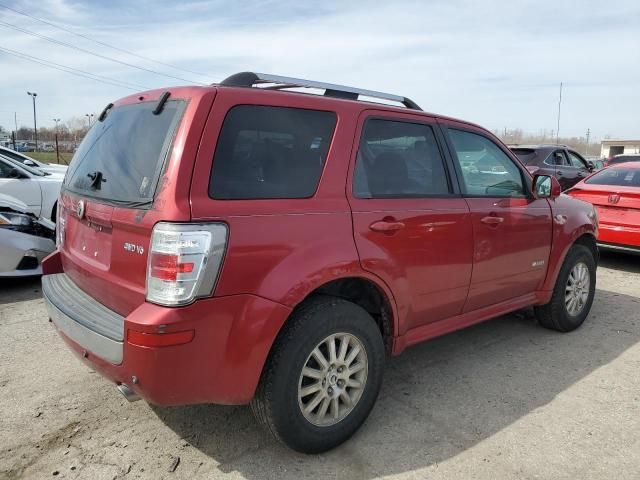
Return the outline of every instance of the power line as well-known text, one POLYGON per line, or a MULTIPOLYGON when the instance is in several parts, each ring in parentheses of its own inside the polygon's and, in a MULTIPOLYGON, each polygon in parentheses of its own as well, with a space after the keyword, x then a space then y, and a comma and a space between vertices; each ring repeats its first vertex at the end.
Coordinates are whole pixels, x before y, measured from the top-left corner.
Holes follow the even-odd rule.
POLYGON ((53 62, 29 55, 0 46, 0 52, 49 67, 58 70, 75 75, 115 86, 126 88, 131 90, 138 91, 141 89, 150 89, 147 87, 131 84, 99 75, 93 74, 89 72, 53 62))
POLYGON ((91 41, 95 43, 127 54, 144 60, 152 62, 181 71, 195 74, 204 77, 209 77, 209 75, 187 69, 159 61, 113 45, 100 41, 88 36, 74 31, 43 19, 15 9, 6 5, 0 3, 0 7, 11 11, 17 14, 27 17, 71 34, 84 39, 91 41))
POLYGON ((23 33, 69 48, 110 61, 133 68, 157 75, 191 83, 196 83, 202 85, 207 85, 207 84, 175 76, 132 64, 85 49, 63 41, 22 28, 10 23, 0 21, 0 25, 4 26, 23 33))

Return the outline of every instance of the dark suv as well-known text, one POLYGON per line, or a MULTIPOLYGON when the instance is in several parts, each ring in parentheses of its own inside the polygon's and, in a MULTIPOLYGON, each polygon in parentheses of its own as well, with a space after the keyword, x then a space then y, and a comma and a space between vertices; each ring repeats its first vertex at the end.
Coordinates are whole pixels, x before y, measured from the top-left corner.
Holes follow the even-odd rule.
POLYGON ((59 202, 58 250, 44 261, 43 293, 50 318, 70 347, 87 364, 115 383, 128 400, 140 397, 160 406, 205 403, 250 404, 257 418, 281 441, 303 452, 321 452, 347 439, 366 420, 381 387, 385 358, 417 343, 531 305, 543 327, 565 332, 578 328, 587 317, 595 292, 597 216, 592 205, 561 194, 558 182, 548 175, 531 176, 510 150, 488 131, 471 123, 426 113, 405 97, 310 81, 246 72, 209 87, 174 87, 131 95, 108 106, 85 137, 68 170, 59 202), (323 96, 286 91, 294 86, 323 90, 323 96), (361 97, 395 101, 398 106, 362 101, 361 97))
POLYGON ((554 145, 510 145, 509 147, 526 166, 529 171, 533 174, 541 174, 553 176, 559 181, 563 191, 570 188, 586 177, 593 171, 593 167, 579 154, 566 145, 554 145))

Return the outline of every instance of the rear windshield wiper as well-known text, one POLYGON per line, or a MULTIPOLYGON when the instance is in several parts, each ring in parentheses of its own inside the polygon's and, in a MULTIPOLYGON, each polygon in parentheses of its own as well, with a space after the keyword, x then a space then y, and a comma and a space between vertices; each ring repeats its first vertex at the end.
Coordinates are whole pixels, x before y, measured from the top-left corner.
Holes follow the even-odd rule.
POLYGON ((91 179, 90 189, 91 188, 97 190, 101 189, 101 186, 102 182, 106 182, 106 178, 103 178, 103 173, 100 171, 94 171, 96 172, 91 172, 86 175, 91 179))
POLYGON ((159 115, 162 111, 170 95, 170 91, 165 91, 160 97, 158 101, 158 103, 155 108, 152 112, 155 115, 159 115))

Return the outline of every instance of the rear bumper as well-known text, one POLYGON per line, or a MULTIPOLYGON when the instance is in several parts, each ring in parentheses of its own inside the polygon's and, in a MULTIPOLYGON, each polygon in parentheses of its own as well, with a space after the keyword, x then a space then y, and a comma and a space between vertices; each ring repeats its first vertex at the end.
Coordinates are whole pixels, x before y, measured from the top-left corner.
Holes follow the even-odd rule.
POLYGON ((601 223, 599 227, 598 242, 599 247, 603 249, 620 250, 627 249, 631 251, 640 251, 640 227, 624 227, 615 225, 603 224, 601 223))
MULTIPOLYGON (((164 406, 206 403, 237 404, 248 403, 253 396, 266 358, 277 333, 290 312, 289 308, 263 298, 250 295, 241 295, 204 299, 186 307, 167 308, 145 302, 123 319, 124 338, 121 343, 100 334, 87 326, 86 319, 74 317, 78 313, 61 304, 43 289, 49 314, 59 333, 76 355, 86 364, 117 384, 125 384, 141 397, 151 403, 164 406), (192 330, 196 333, 189 343, 166 347, 143 347, 126 342, 126 333, 129 329, 145 333, 167 333, 192 330)), ((47 282, 45 275, 43 285, 47 282)))

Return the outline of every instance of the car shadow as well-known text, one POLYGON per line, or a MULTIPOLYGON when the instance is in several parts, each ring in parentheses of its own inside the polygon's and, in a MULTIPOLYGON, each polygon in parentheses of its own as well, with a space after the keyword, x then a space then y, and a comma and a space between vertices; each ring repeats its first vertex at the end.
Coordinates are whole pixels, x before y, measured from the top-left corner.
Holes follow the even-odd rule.
POLYGON ((442 462, 472 447, 553 400, 556 396, 600 367, 609 363, 640 340, 640 320, 628 315, 629 311, 640 311, 640 299, 598 289, 592 311, 586 323, 574 333, 562 334, 544 329, 536 324, 531 310, 521 311, 444 336, 414 347, 387 362, 383 387, 371 416, 356 435, 343 445, 322 455, 305 455, 292 452, 271 438, 254 420, 249 408, 211 405, 152 409, 163 422, 193 446, 212 458, 223 473, 237 472, 247 479, 279 478, 371 478, 408 472, 442 462))
POLYGON ((635 255, 624 253, 605 251, 600 250, 600 255, 599 266, 619 271, 631 273, 640 273, 640 255, 635 255))
POLYGON ((32 300, 42 298, 41 287, 41 276, 34 276, 32 277, 4 278, 0 278, 0 305, 32 300))

